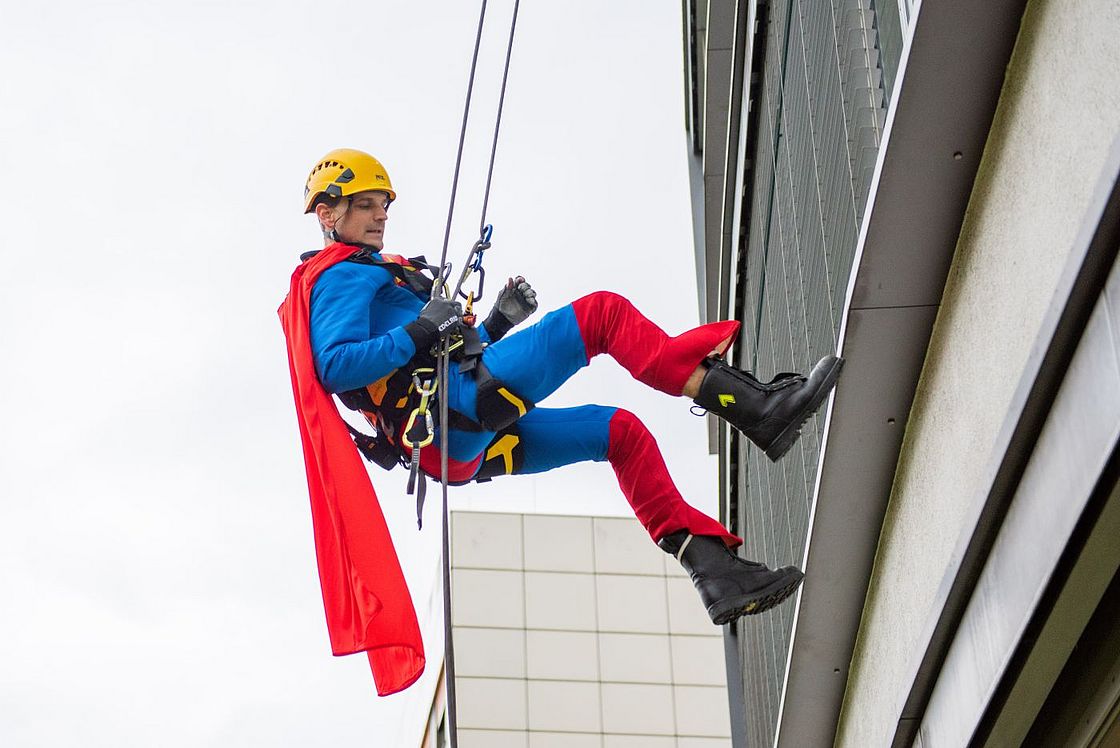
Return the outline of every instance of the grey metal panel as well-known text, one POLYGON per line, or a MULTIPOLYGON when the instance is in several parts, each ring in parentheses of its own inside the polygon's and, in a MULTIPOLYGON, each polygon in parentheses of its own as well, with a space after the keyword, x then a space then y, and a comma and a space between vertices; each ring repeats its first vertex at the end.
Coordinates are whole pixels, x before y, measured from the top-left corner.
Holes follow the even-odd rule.
POLYGON ((707 299, 709 294, 708 269, 704 244, 704 224, 706 213, 706 207, 704 201, 704 185, 700 155, 689 154, 688 159, 691 204, 693 221, 693 232, 694 250, 697 278, 699 317, 702 321, 706 317, 707 299))
POLYGON ((1109 313, 1109 318, 1111 323, 1110 328, 1113 346, 1117 353, 1119 359, 1120 357, 1120 277, 1112 276, 1105 288, 1105 303, 1109 313))
POLYGON ((735 191, 728 186, 726 175, 738 158, 733 148, 738 142, 738 102, 736 89, 741 85, 745 11, 747 6, 746 0, 709 0, 707 7, 703 149, 703 170, 705 181, 705 198, 704 230, 705 264, 709 271, 705 296, 704 319, 708 321, 722 319, 727 303, 727 281, 730 270, 730 255, 727 244, 731 212, 727 197, 735 191))
POLYGON ((731 297, 736 283, 736 274, 732 272, 732 264, 739 253, 737 243, 741 206, 735 202, 741 199, 740 176, 746 155, 739 152, 745 141, 744 81, 749 72, 748 68, 752 50, 749 40, 749 32, 755 16, 749 0, 735 0, 732 71, 728 115, 725 174, 730 176, 724 181, 722 210, 722 228, 720 238, 719 292, 718 301, 721 317, 731 317, 735 306, 731 297))
POLYGON ((741 707, 745 700, 743 689, 743 682, 739 659, 739 644, 736 630, 732 625, 724 626, 724 647, 727 672, 727 691, 730 716, 730 725, 732 737, 732 748, 747 748, 745 716, 741 707))
MULTIPOLYGON (((735 190, 729 185, 726 173, 738 160, 739 103, 737 89, 741 87, 747 0, 710 0, 691 8, 697 18, 694 42, 703 52, 703 61, 696 65, 703 77, 701 114, 692 118, 693 140, 701 144, 697 161, 690 175, 693 191, 693 224, 698 273, 700 315, 703 322, 724 318, 729 285, 731 254, 728 250, 731 215, 728 197, 735 190)), ((716 443, 715 420, 709 418, 709 449, 714 452, 716 443)), ((686 0, 686 17, 692 5, 686 0)))
POLYGON ((709 54, 716 50, 729 50, 733 48, 734 18, 736 0, 709 0, 708 5, 707 47, 709 54))
MULTIPOLYGON (((1120 574, 1113 579, 1065 665, 1059 679, 1052 686, 1046 702, 1036 717, 1030 731, 1019 744, 1030 746, 1113 746, 1120 732, 1120 614, 1120 574)), ((1120 513, 1120 484, 1116 484, 1103 513, 1120 513)), ((1120 528, 1113 528, 1109 542, 1114 553, 1117 549, 1115 538, 1120 536, 1120 528)), ((1098 527, 1108 521, 1107 516, 1101 516, 1098 527)))
MULTIPOLYGON (((705 321, 720 320, 719 294, 723 221, 724 186, 727 157, 727 134, 733 52, 729 49, 711 51, 707 58, 706 93, 704 103, 705 116, 703 165, 705 190, 704 238, 706 263, 709 270, 707 303, 705 321)), ((718 25, 733 26, 733 18, 709 18, 718 25)))
MULTIPOLYGON (((1103 296, 1093 313, 1050 414, 947 655, 921 723, 922 740, 933 744, 962 745, 970 741, 1087 503, 1120 438, 1120 373, 1103 296)), ((1120 264, 1113 271, 1120 276, 1120 264)))
MULTIPOLYGON (((721 176, 725 173, 726 156, 727 120, 729 107, 732 73, 731 66, 734 52, 730 49, 712 50, 707 57, 706 68, 706 95, 704 103, 705 117, 705 126, 703 144, 703 160, 705 177, 721 176)), ((717 194, 722 195, 723 185, 721 180, 717 194)))
POLYGON ((781 745, 830 745, 844 694, 854 637, 862 614, 862 604, 873 565, 875 544, 881 526, 883 505, 871 503, 876 493, 869 491, 868 480, 886 481, 875 490, 888 490, 903 435, 903 425, 913 399, 913 389, 882 387, 882 372, 890 370, 917 379, 925 359, 927 340, 910 334, 911 330, 932 327, 937 307, 901 307, 888 309, 853 310, 849 316, 845 372, 832 402, 829 431, 843 437, 828 441, 819 485, 829 487, 814 510, 813 531, 805 556, 806 580, 799 603, 795 647, 786 684, 786 711, 781 730, 781 745))
POLYGON ((700 79, 703 60, 697 37, 697 10, 695 0, 682 0, 682 35, 684 43, 684 85, 686 128, 690 136, 690 147, 687 155, 693 232, 693 247, 697 277, 697 291, 699 316, 702 320, 706 315, 706 302, 708 291, 706 256, 704 250, 704 194, 701 137, 702 126, 700 79))
MULTIPOLYGON (((1104 508, 1097 512, 1100 496, 1092 496, 1078 525, 1094 525, 1083 543, 1077 527, 1063 555, 1070 556, 1075 546, 1077 558, 1067 575, 1061 561, 1040 602, 1035 617, 1040 623, 1030 622, 1017 649, 1026 650, 1021 667, 1016 666, 1017 654, 1012 655, 1009 671, 1015 671, 1005 699, 1000 698, 1002 686, 989 704, 989 713, 996 712, 995 718, 983 739, 983 744, 989 748, 1040 744, 1028 741, 1032 725, 1049 717, 1040 713, 1049 695, 1056 688, 1058 679, 1074 651, 1083 647, 1099 646, 1100 642, 1083 640, 1095 612, 1111 603, 1106 595, 1120 565, 1120 495, 1120 486, 1108 473, 1094 493, 1105 493, 1104 508), (1059 589, 1052 605, 1047 602, 1052 590, 1059 589)), ((1109 706, 1120 704, 1120 681, 1099 676, 1095 683, 1097 692, 1112 691, 1109 706)), ((1085 745, 1091 741, 1072 742, 1069 735, 1063 745, 1085 745)), ((1083 668, 1083 677, 1092 677, 1091 668, 1083 668)), ((1109 652, 1099 652, 1100 659, 1107 659, 1109 652)))
POLYGON ((952 254, 944 252, 945 230, 954 226, 953 237, 957 235, 987 137, 988 128, 1025 5, 1025 0, 992 0, 984 2, 960 1, 922 4, 918 10, 894 113, 892 147, 887 149, 866 241, 869 246, 890 247, 890 251, 864 252, 852 303, 855 308, 939 303, 952 254))

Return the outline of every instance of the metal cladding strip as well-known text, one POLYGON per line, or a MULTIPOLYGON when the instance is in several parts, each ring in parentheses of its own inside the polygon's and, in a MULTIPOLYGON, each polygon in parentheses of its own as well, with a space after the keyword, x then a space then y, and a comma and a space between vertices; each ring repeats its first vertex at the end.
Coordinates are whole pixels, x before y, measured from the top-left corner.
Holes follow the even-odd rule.
POLYGON ((719 272, 725 269, 725 254, 722 250, 724 231, 724 203, 726 172, 728 157, 728 129, 731 124, 730 104, 734 77, 735 47, 741 31, 736 24, 739 3, 735 0, 710 0, 707 4, 707 12, 704 47, 705 51, 703 112, 702 171, 704 199, 703 227, 705 264, 709 278, 717 278, 716 289, 708 289, 706 310, 702 318, 706 322, 721 319, 719 272))
POLYGON ((849 363, 827 414, 804 562, 806 581, 797 604, 775 745, 796 748, 833 743, 882 523, 891 490, 902 439, 962 222, 1026 3, 1022 0, 950 1, 915 5, 911 33, 903 50, 887 122, 864 215, 840 333, 840 348, 849 363))

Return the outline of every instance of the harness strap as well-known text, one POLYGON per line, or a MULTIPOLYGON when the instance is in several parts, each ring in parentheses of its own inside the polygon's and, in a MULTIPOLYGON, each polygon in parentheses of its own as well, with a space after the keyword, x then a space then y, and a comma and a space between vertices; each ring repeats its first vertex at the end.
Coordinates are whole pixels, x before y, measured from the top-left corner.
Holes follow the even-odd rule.
POLYGON ((477 391, 476 398, 476 409, 479 421, 486 431, 500 432, 509 427, 536 406, 532 401, 515 393, 500 380, 493 376, 480 357, 476 361, 475 374, 477 391))
POLYGON ((418 530, 422 529, 423 508, 425 500, 427 483, 425 474, 420 470, 420 447, 413 445, 410 467, 410 474, 406 489, 406 494, 411 495, 416 492, 416 506, 418 530))

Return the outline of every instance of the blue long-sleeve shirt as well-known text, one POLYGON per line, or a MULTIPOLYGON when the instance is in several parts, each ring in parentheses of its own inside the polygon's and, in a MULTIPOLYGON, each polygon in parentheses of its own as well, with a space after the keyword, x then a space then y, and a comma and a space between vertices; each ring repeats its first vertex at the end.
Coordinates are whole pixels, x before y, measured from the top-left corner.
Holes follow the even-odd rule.
MULTIPOLYGON (((312 351, 320 381, 328 392, 336 393, 364 387, 406 364, 416 353, 415 345, 403 326, 416 319, 427 300, 395 282, 394 276, 382 267, 354 262, 342 262, 325 270, 312 288, 310 311, 310 331, 312 351)), ((485 327, 480 325, 479 332, 484 342, 489 342, 485 327)))

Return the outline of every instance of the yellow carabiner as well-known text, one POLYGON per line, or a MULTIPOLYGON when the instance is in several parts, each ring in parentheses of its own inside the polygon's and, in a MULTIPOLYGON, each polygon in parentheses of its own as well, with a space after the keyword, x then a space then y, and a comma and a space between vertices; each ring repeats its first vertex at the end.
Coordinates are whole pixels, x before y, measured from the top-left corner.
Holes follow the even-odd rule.
POLYGON ((421 413, 420 408, 416 408, 411 413, 401 435, 401 440, 404 446, 409 449, 420 448, 426 447, 434 441, 434 431, 432 418, 429 412, 421 413), (424 415, 427 435, 421 442, 417 443, 412 442, 408 437, 409 432, 415 424, 416 419, 418 415, 424 415))
POLYGON ((436 392, 438 385, 438 380, 434 377, 426 381, 421 380, 420 374, 435 374, 435 370, 431 368, 419 368, 413 371, 413 381, 411 389, 421 395, 419 405, 411 412, 401 435, 402 444, 409 449, 422 448, 432 443, 434 439, 434 430, 433 419, 428 407, 431 396, 436 392), (427 435, 420 443, 414 443, 408 437, 408 433, 414 426, 418 417, 424 417, 427 435))

